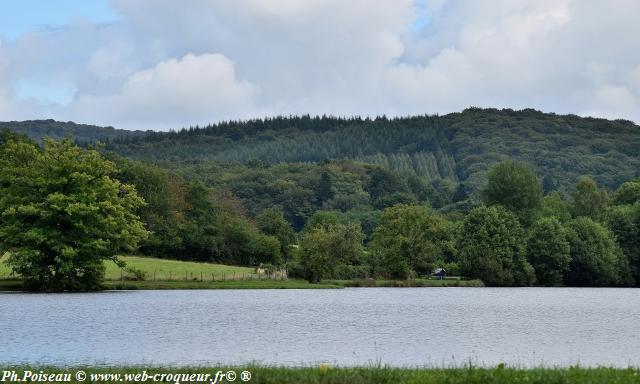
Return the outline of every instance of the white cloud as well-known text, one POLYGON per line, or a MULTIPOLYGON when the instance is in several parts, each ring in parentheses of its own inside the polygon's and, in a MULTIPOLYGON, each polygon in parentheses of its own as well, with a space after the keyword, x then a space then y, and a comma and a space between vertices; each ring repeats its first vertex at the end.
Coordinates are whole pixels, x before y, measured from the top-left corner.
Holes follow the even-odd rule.
POLYGON ((640 62, 640 40, 631 37, 640 35, 640 27, 634 20, 640 9, 640 3, 622 0, 609 2, 556 0, 499 0, 488 3, 465 0, 447 2, 438 18, 422 34, 407 41, 406 62, 389 68, 385 76, 386 86, 400 112, 415 113, 425 109, 430 112, 449 112, 470 105, 520 108, 530 107, 563 113, 585 113, 596 110, 609 117, 624 117, 640 121, 640 112, 637 95, 640 89, 627 80, 634 77, 632 72, 640 62))
POLYGON ((183 2, 169 0, 111 0, 122 21, 102 26, 78 19, 64 29, 34 31, 0 47, 0 93, 4 119, 49 117, 130 128, 166 129, 240 117, 296 113, 352 115, 448 113, 471 105, 520 108, 531 107, 561 113, 578 113, 640 120, 640 25, 635 19, 640 12, 640 3, 632 0, 496 0, 489 3, 472 0, 198 0, 183 2), (67 106, 17 101, 15 87, 26 82, 43 82, 43 89, 59 83, 74 87, 75 99, 67 106))
POLYGON ((234 64, 227 58, 221 54, 188 55, 178 60, 172 59, 161 62, 151 69, 138 71, 129 76, 119 92, 105 95, 82 95, 76 102, 74 107, 78 115, 84 115, 85 119, 97 119, 104 124, 114 119, 132 127, 144 128, 149 126, 164 129, 185 125, 205 124, 209 122, 232 118, 249 117, 249 112, 255 112, 253 102, 259 91, 258 87, 250 83, 236 79, 234 64))

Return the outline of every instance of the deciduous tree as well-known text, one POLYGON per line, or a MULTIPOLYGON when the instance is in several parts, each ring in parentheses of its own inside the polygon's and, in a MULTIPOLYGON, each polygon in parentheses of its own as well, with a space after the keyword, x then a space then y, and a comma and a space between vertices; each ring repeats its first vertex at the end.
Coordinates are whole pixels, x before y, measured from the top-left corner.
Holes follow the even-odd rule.
POLYGON ((11 253, 8 262, 12 269, 23 277, 28 289, 53 291, 72 290, 94 290, 100 287, 105 268, 103 262, 107 260, 118 261, 116 255, 120 252, 131 252, 147 234, 135 211, 145 203, 132 186, 120 182, 113 178, 117 168, 114 163, 105 159, 95 150, 85 150, 78 147, 68 138, 62 141, 46 140, 42 149, 34 143, 9 139, 0 149, 0 246, 11 253))

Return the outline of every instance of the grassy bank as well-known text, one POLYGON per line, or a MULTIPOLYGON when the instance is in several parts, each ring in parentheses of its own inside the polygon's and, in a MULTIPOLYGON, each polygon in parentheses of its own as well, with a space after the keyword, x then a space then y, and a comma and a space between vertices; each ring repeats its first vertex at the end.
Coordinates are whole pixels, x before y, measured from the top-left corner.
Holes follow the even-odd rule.
POLYGON ((485 287, 481 280, 471 280, 449 279, 442 280, 432 279, 421 279, 399 280, 384 280, 362 279, 355 280, 327 280, 324 282, 345 287, 485 287))
POLYGON ((311 284, 307 281, 295 279, 290 279, 286 280, 246 280, 224 281, 122 281, 106 281, 104 285, 106 289, 121 290, 137 290, 180 289, 312 289, 343 288, 343 286, 329 283, 315 284, 311 284))
MULTIPOLYGON (((319 284, 311 284, 303 280, 293 279, 286 280, 278 279, 267 279, 263 276, 256 275, 254 268, 208 263, 203 263, 131 256, 122 256, 121 259, 126 262, 128 270, 122 270, 114 262, 106 262, 105 280, 104 284, 106 289, 287 289, 343 288, 348 287, 476 287, 483 286, 482 282, 477 280, 468 281, 456 279, 437 280, 433 279, 387 280, 373 280, 369 279, 355 280, 327 280, 319 284), (132 270, 140 271, 143 275, 134 280, 132 270)), ((19 277, 11 277, 11 270, 0 260, 0 291, 14 291, 23 289, 19 277)))
MULTIPOLYGON (((475 280, 468 281, 460 280, 429 280, 423 279, 405 280, 326 280, 319 284, 312 284, 304 280, 294 279, 286 280, 243 280, 209 281, 180 280, 168 281, 152 281, 148 280, 134 281, 107 280, 103 283, 106 290, 155 290, 178 289, 331 289, 353 287, 483 287, 482 282, 475 280)), ((23 290, 21 279, 1 279, 0 284, 0 291, 18 291, 23 290)))
MULTIPOLYGON (((127 268, 135 269, 142 272, 147 280, 191 280, 195 279, 212 280, 214 277, 216 280, 229 279, 253 278, 256 277, 254 268, 219 264, 162 259, 148 257, 128 256, 119 256, 126 264, 127 268)), ((131 273, 121 269, 113 262, 109 261, 105 263, 105 280, 119 280, 123 278, 127 278, 131 273)), ((11 277, 11 271, 7 265, 3 262, 7 256, 0 257, 0 278, 11 277)))
MULTIPOLYGON (((546 368, 520 369, 499 367, 489 368, 411 369, 378 367, 360 368, 334 368, 326 366, 299 368, 289 368, 246 366, 240 367, 161 368, 139 367, 117 368, 93 368, 89 367, 73 368, 38 367, 0 367, 4 370, 15 370, 19 378, 23 377, 25 371, 51 373, 70 373, 73 384, 78 382, 74 375, 81 369, 86 375, 86 381, 90 381, 91 374, 136 374, 145 371, 148 375, 163 374, 211 374, 206 383, 212 382, 216 372, 225 372, 233 371, 237 376, 234 381, 222 380, 217 383, 244 382, 240 378, 243 371, 251 372, 250 383, 259 384, 297 384, 302 383, 317 384, 392 384, 415 383, 429 384, 434 383, 463 384, 517 384, 521 383, 534 384, 580 384, 594 383, 605 384, 640 383, 640 369, 592 368, 546 368)), ((111 380, 99 381, 103 383, 122 383, 116 376, 110 376, 111 380)))

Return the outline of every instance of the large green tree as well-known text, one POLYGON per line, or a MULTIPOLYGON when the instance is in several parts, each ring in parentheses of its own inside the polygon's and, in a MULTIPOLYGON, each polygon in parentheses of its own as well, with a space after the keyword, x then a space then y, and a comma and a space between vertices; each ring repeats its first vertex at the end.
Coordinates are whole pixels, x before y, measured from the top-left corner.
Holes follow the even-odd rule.
POLYGON ((42 149, 29 141, 9 139, 0 148, 0 247, 10 253, 8 263, 12 269, 23 277, 28 288, 34 290, 60 291, 65 290, 92 290, 100 288, 105 260, 119 261, 116 256, 119 252, 131 252, 147 233, 135 212, 145 203, 132 186, 120 182, 113 178, 117 168, 114 163, 105 159, 95 150, 85 150, 74 145, 70 139, 60 141, 46 140, 42 149))
POLYGON ((608 202, 608 195, 606 190, 600 189, 592 178, 588 177, 581 177, 578 181, 572 194, 573 200, 573 212, 575 217, 589 217, 595 220, 599 220, 608 202))
POLYGON ((613 195, 612 202, 615 205, 627 205, 636 203, 640 201, 640 181, 636 180, 632 180, 624 183, 617 189, 613 195))
POLYGON ((543 190, 542 185, 534 170, 527 165, 510 161, 505 161, 495 166, 489 171, 487 187, 482 191, 482 196, 486 204, 490 205, 499 204, 515 213, 523 225, 527 226, 532 223, 536 209, 540 206, 543 196, 543 190))
POLYGON ((530 285, 535 277, 532 266, 525 260, 525 239, 524 232, 516 216, 502 206, 498 205, 489 207, 483 206, 473 209, 463 221, 458 234, 458 250, 460 270, 463 277, 481 279, 486 285, 495 286, 530 285))
POLYGON ((280 250, 281 254, 287 258, 290 252, 290 247, 295 241, 295 233, 289 222, 285 220, 282 210, 274 208, 267 208, 255 219, 259 228, 265 234, 273 236, 278 239, 281 248, 280 250))
POLYGON ((560 193, 556 192, 552 192, 543 198, 542 203, 538 211, 538 217, 555 217, 562 223, 566 223, 572 219, 571 208, 569 204, 564 200, 560 193))
POLYGON ((332 275, 339 265, 356 263, 362 256, 363 252, 362 241, 364 237, 359 226, 355 224, 334 224, 336 225, 319 226, 311 228, 304 233, 300 244, 298 265, 302 273, 307 280, 313 283, 318 283, 322 279, 332 275))
POLYGON ((569 223, 568 239, 570 243, 571 255, 570 269, 566 276, 566 284, 572 286, 611 286, 629 283, 630 273, 628 264, 610 231, 605 227, 588 217, 582 216, 569 223))
POLYGON ((537 283, 540 285, 551 286, 557 286, 562 285, 564 273, 569 269, 570 259, 570 247, 565 229, 557 218, 553 216, 542 218, 534 223, 530 230, 527 245, 527 258, 535 270, 537 283))
POLYGON ((434 211, 424 206, 418 206, 399 205, 384 209, 380 217, 379 223, 373 235, 371 245, 373 251, 380 260, 380 264, 391 278, 407 278, 411 273, 430 274, 437 263, 443 263, 447 255, 452 255, 455 248, 453 238, 443 217, 434 211))
POLYGON ((615 237, 618 244, 629 262, 631 271, 636 284, 640 285, 640 202, 633 205, 625 205, 613 206, 606 210, 605 215, 607 225, 615 237))

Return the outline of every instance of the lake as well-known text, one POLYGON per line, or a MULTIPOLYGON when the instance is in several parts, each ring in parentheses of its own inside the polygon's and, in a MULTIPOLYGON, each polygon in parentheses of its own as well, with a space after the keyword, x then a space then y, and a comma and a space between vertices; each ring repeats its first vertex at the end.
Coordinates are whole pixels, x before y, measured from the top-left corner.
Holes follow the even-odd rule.
POLYGON ((502 362, 519 366, 580 364, 584 366, 608 365, 623 366, 640 366, 640 289, 552 288, 354 288, 338 290, 200 290, 178 291, 124 291, 83 294, 35 294, 13 293, 0 294, 0 363, 197 365, 204 364, 258 362, 269 364, 299 365, 325 363, 340 365, 365 365, 377 362, 398 366, 443 366, 467 364, 494 365, 502 362))

